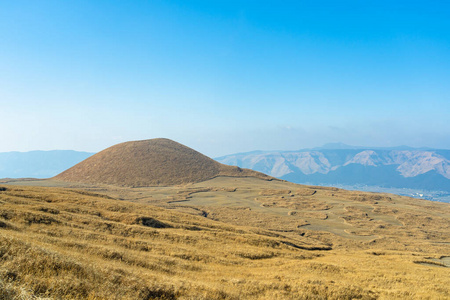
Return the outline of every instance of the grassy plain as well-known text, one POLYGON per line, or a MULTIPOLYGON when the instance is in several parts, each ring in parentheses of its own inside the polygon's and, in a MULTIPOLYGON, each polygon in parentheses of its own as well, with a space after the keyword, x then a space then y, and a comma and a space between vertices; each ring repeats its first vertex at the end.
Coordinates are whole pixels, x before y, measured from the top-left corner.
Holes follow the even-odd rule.
POLYGON ((19 181, 0 184, 0 299, 25 299, 30 298, 71 299, 450 299, 450 205, 385 194, 376 194, 298 185, 280 181, 266 181, 254 178, 217 177, 200 183, 170 187, 128 188, 103 185, 71 184, 55 181, 19 181))

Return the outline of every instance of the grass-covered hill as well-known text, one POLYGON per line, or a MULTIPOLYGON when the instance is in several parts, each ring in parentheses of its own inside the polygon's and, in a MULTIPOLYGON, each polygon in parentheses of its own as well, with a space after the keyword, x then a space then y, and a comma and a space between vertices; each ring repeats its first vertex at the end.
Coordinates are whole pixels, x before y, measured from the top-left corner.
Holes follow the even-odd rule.
POLYGON ((106 149, 94 155, 56 176, 55 179, 64 181, 75 182, 111 184, 125 186, 136 186, 172 185, 198 182, 210 179, 220 175, 235 176, 255 176, 261 178, 271 179, 272 178, 259 172, 221 164, 206 156, 188 147, 168 139, 154 139, 121 143, 106 149))

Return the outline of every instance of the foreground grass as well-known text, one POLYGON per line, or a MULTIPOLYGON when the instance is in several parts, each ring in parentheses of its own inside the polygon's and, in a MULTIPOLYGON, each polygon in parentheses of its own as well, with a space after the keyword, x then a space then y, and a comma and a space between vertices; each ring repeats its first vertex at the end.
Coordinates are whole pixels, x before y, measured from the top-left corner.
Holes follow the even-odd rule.
MULTIPOLYGON (((231 225, 157 207, 112 199, 104 196, 69 189, 7 186, 0 193, 0 299, 241 299, 441 299, 450 298, 450 269, 440 264, 418 264, 431 261, 427 258, 445 256, 442 252, 386 249, 382 251, 378 245, 359 247, 348 246, 330 250, 323 243, 299 236, 293 239, 275 232, 252 227, 231 225)), ((421 237, 413 237, 416 245, 421 237)))

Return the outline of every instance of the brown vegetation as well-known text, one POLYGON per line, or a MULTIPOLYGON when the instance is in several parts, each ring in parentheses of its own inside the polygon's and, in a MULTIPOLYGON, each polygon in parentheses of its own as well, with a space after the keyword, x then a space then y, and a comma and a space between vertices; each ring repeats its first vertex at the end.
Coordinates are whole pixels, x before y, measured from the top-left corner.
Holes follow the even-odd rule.
POLYGON ((299 211, 300 216, 291 213, 280 200, 281 207, 241 206, 231 207, 222 205, 227 197, 232 195, 241 199, 241 204, 255 203, 254 198, 279 196, 298 190, 299 186, 278 182, 218 178, 187 188, 128 189, 104 190, 105 194, 100 194, 96 187, 83 190, 39 187, 5 186, 0 193, 0 299, 30 299, 36 297, 55 299, 367 299, 441 299, 450 297, 449 268, 442 263, 433 263, 433 259, 448 256, 449 226, 449 205, 420 201, 414 202, 408 198, 378 199, 379 212, 369 211, 370 222, 365 214, 371 202, 361 201, 366 195, 370 199, 373 194, 360 193, 356 201, 354 193, 341 190, 314 189, 317 193, 299 196, 300 203, 307 201, 302 197, 316 197, 309 200, 328 203, 331 208, 321 212, 309 207, 299 211), (112 194, 137 199, 136 195, 146 196, 146 192, 161 200, 157 206, 113 199, 112 194), (179 194, 187 197, 186 205, 167 203, 167 196, 179 194), (183 209, 202 210, 202 216, 176 212, 183 209), (352 229, 355 233, 332 233, 339 226, 352 229), (385 228, 375 228, 373 223, 385 216, 385 228), (391 213, 400 220, 398 225, 389 225, 391 213), (374 235, 367 239, 356 232, 365 230, 374 235), (261 186, 274 191, 260 196, 261 186), (208 199, 214 200, 216 204, 205 202, 201 205, 192 205, 208 199), (324 219, 315 215, 326 212, 331 218, 324 219), (302 219, 306 215, 311 225, 305 227, 302 219), (348 223, 343 217, 365 221, 348 223), (397 203, 395 212, 391 209, 393 200, 397 203), (332 216, 340 213, 342 218, 332 216), (211 187, 220 183, 221 187, 211 187))

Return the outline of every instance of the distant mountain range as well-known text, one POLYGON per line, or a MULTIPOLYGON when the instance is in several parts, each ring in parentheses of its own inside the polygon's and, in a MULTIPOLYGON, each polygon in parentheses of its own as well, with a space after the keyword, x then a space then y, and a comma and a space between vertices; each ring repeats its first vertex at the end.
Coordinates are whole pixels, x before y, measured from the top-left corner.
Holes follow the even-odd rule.
MULTIPOLYGON (((405 146, 390 148, 373 148, 350 146, 341 143, 324 145, 320 147, 295 151, 257 151, 234 154, 216 158, 221 163, 251 169, 282 179, 298 183, 318 185, 344 185, 348 186, 363 185, 393 188, 404 188, 450 192, 450 150, 439 150, 427 148, 418 149, 405 146)), ((0 178, 50 178, 73 166, 94 154, 69 150, 48 151, 12 152, 0 153, 0 178)))
POLYGON ((94 154, 95 153, 82 152, 67 150, 55 150, 53 151, 41 151, 19 152, 8 152, 0 153, 0 178, 47 178, 52 177, 69 168, 94 154))
POLYGON ((295 151, 257 151, 236 154, 215 158, 222 163, 252 169, 276 177, 297 183, 305 183, 321 185, 371 185, 375 186, 432 190, 438 190, 450 192, 450 150, 440 150, 425 148, 417 149, 405 146, 390 148, 371 148, 351 146, 340 144, 327 144, 322 147, 295 151))

